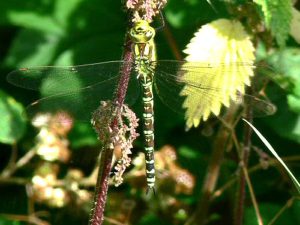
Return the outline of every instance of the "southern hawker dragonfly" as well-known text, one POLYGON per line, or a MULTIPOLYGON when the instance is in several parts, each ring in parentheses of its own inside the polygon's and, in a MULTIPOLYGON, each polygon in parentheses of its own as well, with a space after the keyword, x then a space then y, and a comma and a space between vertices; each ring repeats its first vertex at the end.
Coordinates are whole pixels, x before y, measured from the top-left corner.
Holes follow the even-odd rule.
POLYGON ((223 64, 214 64, 195 62, 190 62, 171 60, 156 60, 156 51, 154 43, 155 30, 145 21, 141 20, 135 24, 129 32, 133 45, 134 61, 130 62, 124 61, 113 61, 75 66, 51 67, 52 66, 27 68, 20 69, 10 73, 7 78, 10 83, 23 88, 39 91, 43 93, 47 93, 48 97, 43 98, 31 104, 26 110, 31 118, 37 113, 44 112, 50 112, 54 113, 62 110, 69 113, 72 117, 79 121, 90 121, 92 112, 98 107, 101 101, 112 99, 119 80, 121 75, 121 69, 125 66, 132 67, 125 103, 132 104, 137 98, 141 87, 143 95, 142 98, 144 111, 143 115, 145 146, 145 151, 147 182, 148 190, 154 188, 155 180, 154 155, 154 133, 153 86, 161 100, 172 109, 183 112, 186 110, 182 106, 186 94, 197 96, 197 99, 201 98, 201 102, 197 103, 200 111, 211 104, 213 99, 221 98, 220 103, 224 104, 229 101, 240 101, 240 91, 225 90, 212 85, 214 80, 222 80, 223 73, 230 73, 253 70, 253 63, 239 62, 223 64), (190 75, 186 80, 185 76, 187 73, 190 75), (185 94, 180 94, 184 88, 185 94))

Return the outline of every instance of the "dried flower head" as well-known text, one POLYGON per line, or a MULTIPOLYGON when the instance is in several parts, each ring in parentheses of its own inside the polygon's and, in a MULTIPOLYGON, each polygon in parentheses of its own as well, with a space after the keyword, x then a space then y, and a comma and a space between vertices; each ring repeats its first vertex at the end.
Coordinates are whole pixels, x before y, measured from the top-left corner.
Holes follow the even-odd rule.
POLYGON ((167 2, 167 0, 127 0, 126 5, 127 8, 133 12, 133 22, 135 22, 141 20, 145 20, 149 22, 151 22, 153 21, 153 17, 157 15, 162 8, 164 7, 167 2))
POLYGON ((92 119, 92 123, 94 128, 98 134, 100 140, 104 142, 105 145, 113 150, 120 150, 121 154, 114 169, 115 173, 113 179, 114 183, 116 186, 120 185, 123 181, 123 174, 126 168, 130 165, 131 159, 129 155, 131 154, 132 143, 139 135, 136 131, 138 124, 138 119, 133 111, 126 105, 122 105, 120 108, 111 102, 108 101, 104 102, 102 101, 99 108, 93 113, 92 119), (112 127, 112 120, 117 121, 117 124, 112 127), (120 113, 117 111, 120 110, 120 113))

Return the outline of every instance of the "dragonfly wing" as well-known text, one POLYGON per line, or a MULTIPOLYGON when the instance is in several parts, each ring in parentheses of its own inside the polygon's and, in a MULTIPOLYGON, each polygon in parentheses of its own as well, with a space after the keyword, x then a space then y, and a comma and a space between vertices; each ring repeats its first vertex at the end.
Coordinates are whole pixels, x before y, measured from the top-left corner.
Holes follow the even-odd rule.
POLYGON ((61 94, 53 95, 37 100, 39 101, 34 102, 27 107, 27 113, 30 118, 34 118, 37 114, 42 113, 49 113, 53 114, 60 113, 66 113, 72 117, 70 118, 82 121, 90 121, 91 117, 91 113, 100 105, 100 101, 110 100, 114 93, 114 88, 117 81, 119 77, 115 77, 100 83, 96 84, 90 86, 65 93, 61 94))
POLYGON ((172 109, 177 112, 185 112, 187 117, 193 117, 202 119, 205 121, 211 113, 218 115, 222 105, 229 106, 231 102, 241 103, 244 96, 244 90, 245 86, 250 84, 249 76, 253 76, 254 64, 243 62, 239 63, 217 64, 195 62, 173 61, 165 60, 163 61, 154 62, 156 67, 155 80, 155 84, 156 90, 162 101, 172 109), (235 74, 241 77, 241 79, 236 78, 235 74))
MULTIPOLYGON (((100 101, 105 100, 113 100, 113 99, 118 87, 118 83, 122 74, 122 68, 132 63, 130 62, 115 61, 111 62, 108 62, 68 67, 38 67, 22 69, 13 72, 8 75, 7 80, 14 85, 28 89, 37 90, 41 92, 43 96, 48 96, 33 103, 26 108, 30 118, 33 117, 38 113, 42 112, 46 113, 65 112, 69 114, 75 119, 82 121, 90 121, 91 113, 100 105, 100 101)), ((128 90, 126 94, 126 103, 131 104, 136 100, 139 92, 136 79, 130 79, 128 90)), ((125 89, 124 85, 118 88, 125 89)))
POLYGON ((100 82, 104 81, 119 74, 123 66, 131 63, 132 62, 116 61, 111 61, 109 62, 102 62, 93 64, 89 64, 73 66, 46 66, 27 68, 22 68, 14 71, 8 74, 7 78, 8 82, 14 85, 27 89, 42 91, 45 88, 51 90, 55 94, 62 93, 66 93, 80 89, 94 84, 100 82))

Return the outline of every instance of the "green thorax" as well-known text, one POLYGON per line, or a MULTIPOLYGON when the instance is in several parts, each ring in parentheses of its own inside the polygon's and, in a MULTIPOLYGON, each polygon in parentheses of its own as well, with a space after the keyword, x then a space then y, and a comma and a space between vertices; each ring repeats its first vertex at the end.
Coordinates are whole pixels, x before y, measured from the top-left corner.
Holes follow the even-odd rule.
POLYGON ((153 70, 153 66, 151 66, 151 62, 156 61, 156 50, 154 42, 155 30, 155 29, 150 26, 148 22, 144 20, 139 20, 141 21, 136 22, 129 32, 130 37, 133 42, 133 50, 135 58, 135 68, 137 72, 139 77, 148 75, 146 76, 152 75, 153 70))

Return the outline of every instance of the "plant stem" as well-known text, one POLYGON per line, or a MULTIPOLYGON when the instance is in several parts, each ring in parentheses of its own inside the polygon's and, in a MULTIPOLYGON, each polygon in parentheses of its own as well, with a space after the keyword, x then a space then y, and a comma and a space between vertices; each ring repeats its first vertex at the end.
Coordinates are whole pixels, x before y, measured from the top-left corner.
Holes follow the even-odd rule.
POLYGON ((12 149, 12 156, 9 164, 4 170, 0 176, 2 178, 7 178, 11 176, 15 171, 24 166, 36 155, 36 151, 37 150, 33 149, 29 151, 16 162, 15 161, 17 153, 17 145, 15 144, 13 144, 12 149))
MULTIPOLYGON (((104 218, 104 211, 107 198, 108 188, 108 180, 112 165, 113 150, 115 150, 111 148, 111 143, 112 138, 109 138, 105 141, 103 149, 100 155, 100 162, 98 174, 95 191, 94 198, 94 203, 89 222, 90 225, 102 225, 104 218)), ((121 74, 117 89, 116 90, 114 104, 116 111, 115 117, 113 118, 110 126, 112 130, 110 137, 113 137, 116 133, 117 128, 118 130, 118 124, 119 118, 121 114, 121 109, 124 102, 127 91, 128 84, 132 67, 131 63, 125 63, 132 61, 132 55, 131 48, 132 44, 129 38, 127 37, 125 42, 124 55, 123 59, 125 62, 120 72, 121 74)))
MULTIPOLYGON (((228 141, 230 140, 231 136, 231 131, 228 130, 228 126, 221 126, 216 137, 212 155, 207 169, 206 175, 202 189, 202 195, 197 207, 194 213, 191 217, 184 225, 197 224, 201 225, 206 223, 208 213, 212 197, 219 177, 219 173, 222 162, 224 156, 224 152, 228 145, 228 141)), ((227 113, 224 118, 227 124, 234 124, 235 118, 236 108, 232 107, 227 113)))
MULTIPOLYGON (((246 188, 246 183, 245 174, 243 170, 243 169, 247 169, 248 162, 250 154, 251 144, 251 137, 252 131, 250 127, 245 125, 244 130, 244 143, 242 151, 240 154, 240 168, 241 166, 239 173, 239 183, 237 193, 235 209, 234 214, 234 225, 241 225, 243 224, 244 212, 245 192, 246 188)), ((246 109, 246 119, 252 123, 253 119, 251 106, 249 105, 246 109)))
POLYGON ((93 207, 90 219, 90 224, 93 225, 98 225, 102 224, 104 217, 104 211, 107 197, 108 187, 108 182, 109 174, 111 170, 112 163, 113 149, 111 149, 107 147, 107 148, 103 149, 103 150, 100 155, 99 170, 97 180, 94 197, 94 207, 93 207))
POLYGON ((167 23, 166 22, 163 30, 164 35, 167 40, 167 42, 169 45, 175 58, 175 59, 179 60, 183 60, 183 58, 177 44, 175 39, 167 23))

